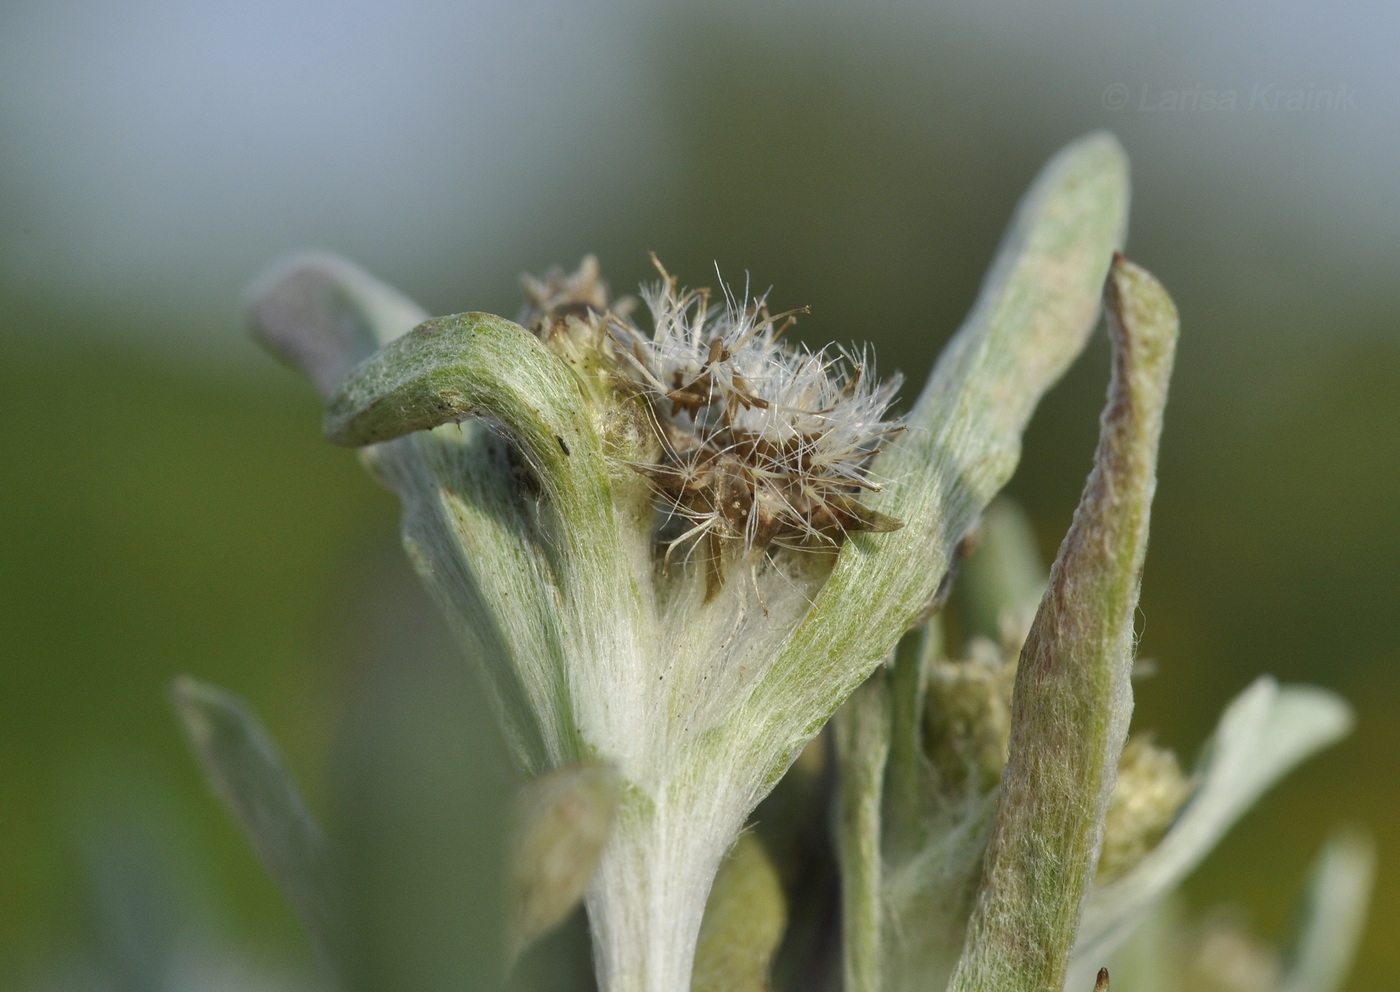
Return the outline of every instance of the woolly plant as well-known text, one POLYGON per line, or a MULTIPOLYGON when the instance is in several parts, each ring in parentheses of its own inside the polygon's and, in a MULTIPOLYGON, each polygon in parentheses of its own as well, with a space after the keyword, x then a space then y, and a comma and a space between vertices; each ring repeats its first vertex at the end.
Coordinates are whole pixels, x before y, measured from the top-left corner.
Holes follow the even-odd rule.
MULTIPOLYGON (((585 900, 598 987, 607 992, 763 988, 789 914, 771 857, 745 822, 835 714, 833 819, 841 893, 841 980, 850 992, 946 988, 953 992, 1089 991, 1112 954, 1261 790, 1296 762, 1346 731, 1347 707, 1324 691, 1259 682, 1228 709, 1204 765, 1188 778, 1171 754, 1126 737, 1132 708, 1133 626, 1178 316, 1156 279, 1121 256, 1128 204, 1127 162, 1113 138, 1093 134, 1050 161, 1020 204, 975 306, 906 414, 891 412, 899 378, 880 379, 867 350, 803 347, 785 332, 799 311, 774 312, 763 294, 686 288, 665 270, 640 292, 648 314, 610 295, 594 264, 526 281, 526 305, 516 321, 478 312, 436 318, 343 260, 303 255, 273 268, 252 292, 254 328, 266 346, 304 371, 326 400, 324 431, 401 497, 406 552, 478 667, 525 775, 511 897, 511 960, 585 900), (1016 466, 1022 433, 1039 399, 1082 349, 1104 310, 1114 364, 1098 451, 1074 522, 1048 575, 1039 574, 1003 507, 982 518, 1016 466), (964 583, 987 628, 955 659, 943 653, 936 619, 958 564, 983 536, 964 583)), ((176 687, 177 706, 207 769, 334 963, 338 954, 335 888, 325 882, 329 852, 249 713, 223 692, 187 680, 176 687)), ((1354 843, 1333 856, 1319 891, 1356 906, 1365 853, 1354 843)), ((1349 930, 1297 966, 1336 975, 1349 930)))

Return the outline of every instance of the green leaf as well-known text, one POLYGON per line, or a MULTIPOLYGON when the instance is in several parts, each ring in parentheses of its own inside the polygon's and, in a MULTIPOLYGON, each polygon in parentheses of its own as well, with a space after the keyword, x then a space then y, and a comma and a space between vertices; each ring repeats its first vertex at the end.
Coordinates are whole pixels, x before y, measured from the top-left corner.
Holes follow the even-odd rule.
POLYGON ((330 396, 354 365, 424 320, 428 315, 406 297, 346 260, 327 254, 302 254, 275 264, 258 278, 249 292, 247 307, 254 336, 281 359, 302 369, 323 396, 330 396))
POLYGON ((332 893, 329 859, 322 832, 310 816, 296 788, 283 767, 268 733, 248 705, 236 695, 188 676, 179 676, 170 685, 170 698, 186 736, 212 787, 238 822, 264 864, 325 953, 332 962, 339 925, 332 893))
POLYGON ((720 867, 709 896, 697 946, 691 986, 692 992, 766 992, 769 988, 769 968, 786 928, 787 906, 778 875, 761 841, 752 833, 742 834, 720 867))
POLYGON ((478 647, 525 765, 535 770, 592 756, 578 738, 576 704, 607 706, 617 693, 608 667, 638 656, 634 619, 642 612, 635 553, 649 546, 649 536, 615 504, 614 495, 630 486, 645 493, 645 482, 624 466, 613 469, 604 455, 602 435, 573 372, 526 330, 498 316, 472 313, 429 320, 374 354, 352 371, 328 403, 324 424, 329 439, 347 445, 375 445, 375 465, 405 501, 405 542, 419 572, 478 647), (460 429, 451 425, 472 416, 488 422, 460 429), (590 694, 578 690, 590 679, 599 683, 590 694), (508 451, 494 431, 509 438, 508 451), (577 659, 602 659, 593 666, 577 659))
POLYGON ((889 686, 889 754, 885 773, 883 811, 886 821, 881 831, 887 859, 897 862, 906 860, 924 847, 929 839, 936 813, 935 774, 925 753, 923 716, 926 704, 928 669, 942 653, 942 630, 940 618, 934 617, 919 629, 908 634, 899 642, 886 676, 889 686))
POLYGON ((1155 487, 1157 452, 1178 327, 1176 311, 1165 291, 1150 274, 1119 257, 1114 262, 1105 292, 1114 357, 1113 373, 1094 464, 1069 533, 1060 547, 1045 594, 1020 659, 1015 686, 1009 761, 1002 778, 992 837, 964 951, 949 987, 952 992, 1062 992, 1086 893, 1101 845, 1103 824, 1132 708, 1130 677, 1134 645, 1133 624, 1147 540, 1150 504, 1155 487))
POLYGON ((615 769, 604 764, 558 768, 530 782, 522 791, 519 802, 511 893, 513 922, 508 959, 513 961, 525 947, 560 924, 581 900, 611 832, 619 801, 620 779, 615 769))
POLYGON ((906 522, 901 531, 878 535, 857 535, 843 548, 835 570, 742 717, 745 723, 802 720, 799 737, 810 736, 893 648, 899 637, 926 611, 954 559, 957 547, 993 496, 1007 482, 1019 458, 1021 434, 1038 401, 1081 350, 1097 318, 1102 284, 1113 252, 1122 245, 1128 205, 1127 162, 1115 138, 1095 133, 1067 147, 1048 163, 1021 202, 972 311, 939 360, 909 419, 909 428, 874 461, 872 475, 889 483, 869 500, 873 509, 906 522))
POLYGON ((984 515, 977 547, 960 568, 955 592, 966 627, 970 632, 998 641, 1002 633, 1002 624, 1008 617, 1008 611, 1033 610, 1044 592, 1046 576, 1029 518, 1019 505, 1007 497, 998 497, 988 507, 984 515))

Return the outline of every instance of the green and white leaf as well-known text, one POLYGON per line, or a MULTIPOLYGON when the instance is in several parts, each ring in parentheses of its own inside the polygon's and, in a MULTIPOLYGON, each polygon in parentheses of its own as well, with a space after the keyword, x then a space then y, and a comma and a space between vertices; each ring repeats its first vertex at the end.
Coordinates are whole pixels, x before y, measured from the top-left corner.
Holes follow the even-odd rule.
POLYGON ((1083 902, 1098 859, 1106 813, 1132 709, 1130 675, 1134 657, 1134 619, 1146 549, 1151 500, 1155 490, 1157 453, 1178 328, 1176 311, 1164 289, 1151 275, 1120 257, 1115 259, 1105 290, 1114 368, 1093 467, 1071 526, 1052 567, 1048 586, 1020 657, 1013 696, 1009 758, 1000 783, 992 835, 963 952, 949 985, 950 992, 1059 992, 1064 986, 1083 902))

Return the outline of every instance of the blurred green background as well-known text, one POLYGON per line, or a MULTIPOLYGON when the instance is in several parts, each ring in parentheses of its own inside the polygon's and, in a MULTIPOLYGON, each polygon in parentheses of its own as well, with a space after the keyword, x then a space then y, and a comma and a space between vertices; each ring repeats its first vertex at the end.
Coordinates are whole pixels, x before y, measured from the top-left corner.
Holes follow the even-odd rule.
MULTIPOLYGON (((209 3, 10 0, 0 11, 0 394, 6 484, 0 490, 0 984, 18 989, 78 987, 52 977, 98 966, 84 948, 122 943, 94 907, 116 899, 167 907, 143 923, 170 935, 195 920, 223 955, 253 963, 268 989, 309 967, 295 921, 197 775, 162 695, 181 670, 232 688, 257 705, 317 810, 343 809, 352 841, 366 819, 402 817, 414 850, 362 851, 366 863, 421 880, 431 926, 403 910, 402 947, 470 926, 482 859, 454 826, 492 818, 505 778, 487 714, 396 550, 396 508, 345 453, 322 444, 312 392, 246 340, 238 302, 244 285, 272 257, 310 245, 347 254, 437 312, 517 310, 516 276, 596 252, 617 289, 649 277, 648 249, 691 284, 751 274, 778 307, 812 305, 799 330, 809 340, 873 341, 883 370, 902 369, 916 387, 970 303, 1017 195, 1052 151, 1088 129, 1112 128, 1133 158, 1135 195, 1129 252, 1173 291, 1184 319, 1141 611, 1142 652, 1161 667, 1140 689, 1136 722, 1191 757, 1225 702, 1259 672, 1335 688, 1357 706, 1358 732, 1285 782, 1232 833, 1187 888, 1196 906, 1237 901, 1264 935, 1280 934, 1309 860, 1333 824, 1363 822, 1379 838, 1380 876, 1354 990, 1400 986, 1400 872, 1400 781, 1397 490, 1400 486, 1400 153, 1400 12, 1378 4, 1072 4, 704 3, 335 4, 322 0, 209 3)), ((1037 520, 1047 560, 1067 525, 1089 462, 1108 370, 1102 334, 1038 413, 1012 490, 1037 520)))

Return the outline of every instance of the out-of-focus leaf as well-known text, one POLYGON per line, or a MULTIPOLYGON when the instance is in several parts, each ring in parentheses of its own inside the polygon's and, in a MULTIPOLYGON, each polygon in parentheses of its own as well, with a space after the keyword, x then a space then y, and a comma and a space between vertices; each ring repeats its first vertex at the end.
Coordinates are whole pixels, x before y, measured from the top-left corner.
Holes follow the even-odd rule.
POLYGON ((307 253, 276 263, 260 276, 248 293, 247 304, 253 334, 273 353, 304 372, 323 396, 330 396, 352 367, 383 345, 404 334, 427 318, 427 314, 403 295, 346 260, 330 254, 307 253))
POLYGON ((171 684, 170 696, 182 727, 211 785, 237 820, 260 857, 323 950, 333 960, 338 926, 325 841, 279 758, 271 738, 249 706, 235 694, 182 675, 171 684))
POLYGON ((615 769, 603 764, 558 768, 527 784, 520 797, 511 894, 513 913, 510 956, 511 960, 533 941, 553 929, 578 905, 593 875, 615 819, 621 782, 615 769))
MULTIPOLYGON (((1170 897, 1155 904, 1108 960, 1109 971, 1121 988, 1137 992, 1179 992, 1185 908, 1178 897, 1170 897)), ((1066 992, 1079 992, 1085 987, 1084 982, 1093 980, 1093 970, 1085 969, 1079 975, 1072 963, 1071 978, 1066 986, 1066 992)))
POLYGON ((1000 637, 1002 623, 1007 611, 1033 610, 1045 588, 1046 575, 1029 518, 1018 504, 1006 497, 997 497, 983 515, 980 540, 975 550, 963 563, 959 571, 956 592, 968 631, 996 640, 1000 637))
POLYGON ((1114 358, 1113 373, 1094 465, 1069 532, 1058 553, 1045 594, 1019 661, 1013 703, 1010 755, 1001 783, 992 837, 963 953, 948 988, 954 992, 1061 992, 1085 896, 1097 859, 1107 807, 1132 708, 1133 623, 1145 554, 1159 440, 1178 327, 1176 311, 1162 286, 1147 272, 1117 256, 1104 292, 1114 358))
POLYGON ((1199 783, 1167 833, 1133 870, 1090 893, 1075 950, 1077 975, 1088 975, 1126 936, 1156 901, 1171 892, 1266 789, 1304 759, 1347 734, 1352 724, 1351 710, 1340 698, 1325 690, 1304 686, 1280 686, 1270 677, 1261 677, 1245 690, 1226 710, 1196 769, 1199 783))
POLYGON ((743 833, 721 866, 710 893, 696 951, 691 992, 765 992, 769 987, 769 969, 786 927, 787 907, 778 874, 760 840, 752 833, 743 833))
POLYGON ((1280 992, 1335 992, 1344 985, 1365 925, 1375 870, 1375 848, 1370 836, 1357 830, 1342 830, 1331 837, 1315 863, 1301 909, 1297 938, 1290 951, 1280 992))

